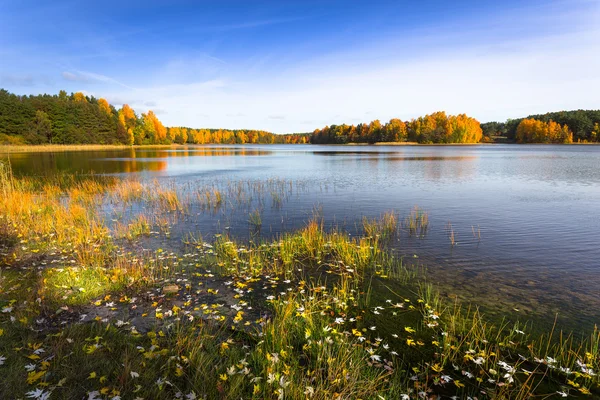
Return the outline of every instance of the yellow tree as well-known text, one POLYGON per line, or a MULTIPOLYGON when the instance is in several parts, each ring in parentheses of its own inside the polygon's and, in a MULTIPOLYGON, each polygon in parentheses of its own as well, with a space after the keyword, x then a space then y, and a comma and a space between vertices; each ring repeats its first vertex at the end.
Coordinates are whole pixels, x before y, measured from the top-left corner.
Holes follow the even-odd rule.
POLYGON ((144 125, 149 133, 153 134, 153 141, 156 143, 162 143, 166 142, 167 136, 167 130, 157 117, 152 110, 149 110, 145 117, 146 120, 144 125))
POLYGON ((600 138, 600 124, 596 122, 590 136, 591 141, 594 142, 598 141, 600 138))
POLYGON ((167 137, 170 142, 174 142, 176 138, 180 135, 180 130, 182 130, 178 127, 169 127, 167 131, 167 137))
POLYGON ((188 142, 189 134, 189 132, 187 128, 181 128, 179 142, 180 144, 184 144, 188 142))
MULTIPOLYGON (((385 128, 386 134, 385 141, 394 142, 402 142, 406 140, 407 131, 406 124, 402 121, 398 119, 391 119, 388 124, 386 124, 385 128)), ((356 128, 352 125, 350 137, 352 137, 352 131, 356 131, 356 128)))
POLYGON ((81 92, 77 92, 73 94, 73 100, 77 102, 80 102, 87 103, 87 100, 85 95, 81 92))
POLYGON ((112 111, 108 102, 104 98, 100 98, 98 101, 98 105, 100 109, 100 110, 109 115, 113 114, 112 113, 112 111))
POLYGON ((516 140, 520 143, 573 143, 573 135, 567 125, 561 125, 553 121, 545 122, 531 118, 520 121, 516 133, 516 140))
POLYGON ((132 129, 135 125, 137 120, 137 117, 133 109, 127 104, 123 104, 123 105, 120 111, 121 112, 123 113, 125 122, 127 127, 132 129))

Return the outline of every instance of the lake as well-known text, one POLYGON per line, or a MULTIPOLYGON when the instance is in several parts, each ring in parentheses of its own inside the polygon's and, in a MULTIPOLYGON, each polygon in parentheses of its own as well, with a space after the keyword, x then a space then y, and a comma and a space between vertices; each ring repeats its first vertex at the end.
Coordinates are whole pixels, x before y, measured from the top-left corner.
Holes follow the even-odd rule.
MULTIPOLYGON (((547 325, 552 323, 557 312, 561 325, 590 330, 600 319, 600 146, 494 145, 466 146, 351 146, 273 145, 219 146, 215 145, 168 148, 141 148, 121 150, 10 154, 11 164, 16 175, 42 175, 62 171, 134 176, 144 180, 158 180, 175 187, 190 198, 189 216, 179 221, 166 245, 177 248, 186 232, 196 231, 206 238, 226 232, 235 237, 250 240, 275 237, 283 232, 300 228, 316 213, 323 216, 327 228, 336 227, 360 235, 363 217, 374 218, 388 211, 397 212, 402 222, 416 206, 428 213, 429 227, 422 235, 410 235, 404 229, 389 247, 407 263, 425 266, 429 277, 446 296, 470 301, 492 314, 509 309, 523 319, 532 319, 547 325), (199 190, 206 187, 218 189, 226 194, 222 207, 204 205, 199 190), (260 231, 250 223, 248 215, 253 212, 261 216, 260 231)), ((107 219, 115 218, 107 209, 107 219)))

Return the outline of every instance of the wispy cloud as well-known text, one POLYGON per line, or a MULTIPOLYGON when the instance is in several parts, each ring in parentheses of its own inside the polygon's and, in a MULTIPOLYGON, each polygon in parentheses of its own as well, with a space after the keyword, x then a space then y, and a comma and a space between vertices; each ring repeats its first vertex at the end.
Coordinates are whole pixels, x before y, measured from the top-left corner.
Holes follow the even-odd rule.
POLYGON ((28 86, 32 86, 36 82, 35 78, 31 75, 16 75, 9 74, 5 75, 0 75, 0 85, 28 86))
POLYGON ((288 23, 302 20, 307 17, 302 16, 298 16, 296 17, 261 19, 230 24, 210 25, 206 25, 192 28, 187 30, 189 32, 198 32, 202 31, 207 32, 225 32, 239 30, 243 30, 263 27, 288 23))
POLYGON ((95 73, 75 70, 73 71, 63 71, 61 75, 67 81, 84 83, 88 84, 105 83, 118 85, 128 89, 135 89, 117 80, 107 76, 95 73))

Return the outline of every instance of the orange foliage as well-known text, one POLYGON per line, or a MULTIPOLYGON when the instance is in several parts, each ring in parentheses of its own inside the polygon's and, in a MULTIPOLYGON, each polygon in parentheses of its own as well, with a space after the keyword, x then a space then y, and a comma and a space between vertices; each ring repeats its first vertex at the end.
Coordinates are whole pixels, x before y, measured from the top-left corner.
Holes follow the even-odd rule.
POLYGON ((545 122, 534 119, 523 119, 517 127, 516 138, 518 143, 573 143, 573 135, 567 125, 561 125, 551 120, 549 122, 545 122))
POLYGON ((101 111, 105 112, 106 114, 111 115, 112 113, 112 111, 108 102, 104 98, 100 98, 98 101, 98 105, 101 111))
POLYGON ((81 92, 77 92, 73 94, 73 99, 77 102, 82 102, 87 103, 87 100, 85 95, 81 92))

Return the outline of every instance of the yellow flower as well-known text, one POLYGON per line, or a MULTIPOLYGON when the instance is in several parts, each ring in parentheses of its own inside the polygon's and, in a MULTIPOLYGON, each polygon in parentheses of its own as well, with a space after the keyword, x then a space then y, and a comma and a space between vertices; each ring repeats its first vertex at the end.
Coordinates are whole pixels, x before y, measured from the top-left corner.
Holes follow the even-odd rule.
POLYGON ((226 342, 222 342, 220 346, 221 352, 222 353, 229 349, 229 344, 226 342))
POLYGON ((97 377, 97 373, 95 372, 91 372, 88 377, 87 379, 95 379, 97 377))
POLYGON ((404 328, 406 332, 411 333, 415 333, 416 331, 416 330, 410 327, 406 327, 404 328))
POLYGON ((228 377, 227 374, 221 374, 219 375, 220 379, 220 380, 225 381, 227 381, 228 377))
POLYGON ((438 373, 442 371, 443 367, 441 366, 437 363, 435 364, 430 368, 434 371, 438 373))

